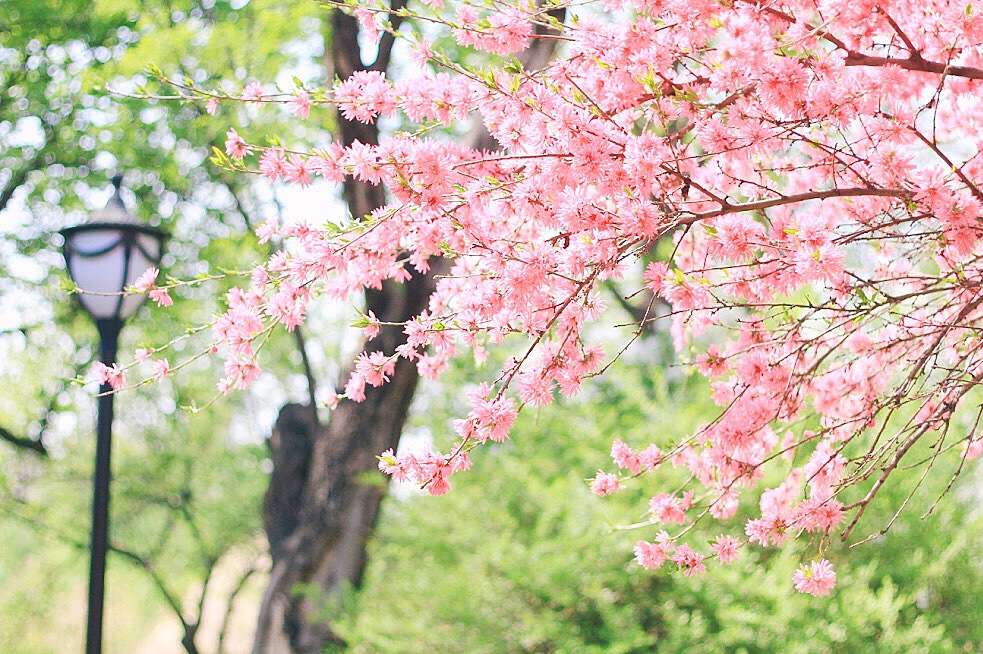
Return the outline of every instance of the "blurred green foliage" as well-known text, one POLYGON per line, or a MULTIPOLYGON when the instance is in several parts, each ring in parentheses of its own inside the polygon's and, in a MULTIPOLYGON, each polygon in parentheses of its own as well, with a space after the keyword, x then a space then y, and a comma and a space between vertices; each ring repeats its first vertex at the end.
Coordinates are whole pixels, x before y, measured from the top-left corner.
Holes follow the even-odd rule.
MULTIPOLYGON (((826 599, 796 593, 790 579, 799 564, 815 555, 802 544, 780 550, 746 547, 730 568, 710 562, 708 574, 695 578, 643 570, 631 561, 634 540, 653 537, 656 528, 623 531, 610 528, 638 521, 656 482, 650 479, 606 499, 591 495, 586 480, 598 467, 612 468, 605 453, 615 437, 637 445, 681 437, 714 414, 704 383, 685 376, 670 384, 661 370, 638 363, 614 367, 579 398, 563 400, 546 409, 522 414, 508 444, 478 450, 473 471, 455 477, 451 494, 436 499, 417 493, 387 502, 371 552, 365 588, 340 609, 344 634, 357 652, 582 653, 704 652, 764 653, 887 652, 977 652, 983 645, 983 609, 978 596, 983 584, 983 518, 976 507, 974 479, 964 478, 930 518, 919 520, 948 480, 942 475, 922 489, 888 535, 855 549, 835 545, 827 555, 837 566, 838 588, 826 599)), ((448 421, 463 409, 452 383, 428 395, 416 421, 421 433, 448 434, 448 421)), ((895 488, 866 517, 861 526, 877 531, 905 497, 905 488, 895 488)), ((724 525, 703 523, 688 540, 698 549, 721 533, 742 534, 739 515, 724 525)))
MULTIPOLYGON (((95 328, 66 292, 57 230, 84 220, 107 200, 111 174, 124 172, 124 200, 141 219, 171 232, 162 267, 167 275, 184 279, 250 268, 269 253, 251 234, 252 227, 281 211, 273 190, 254 185, 251 176, 230 174, 207 163, 211 145, 221 147, 230 124, 253 141, 277 132, 285 141, 319 142, 332 120, 325 114, 303 123, 274 108, 261 112, 233 103, 222 105, 217 116, 207 116, 202 105, 130 97, 110 91, 172 93, 144 72, 152 63, 168 76, 234 92, 253 79, 277 84, 285 70, 306 81, 324 82, 322 10, 307 0, 97 0, 3 0, 0 9, 0 428, 18 439, 43 443, 47 457, 0 440, 0 649, 3 653, 56 653, 82 649, 95 417, 94 385, 81 386, 72 380, 86 376, 97 351, 95 328)), ((222 362, 214 357, 198 360, 172 380, 122 393, 116 401, 110 542, 121 551, 108 556, 106 651, 133 652, 160 623, 175 625, 178 610, 193 624, 200 616, 196 604, 211 571, 262 556, 260 509, 269 463, 264 437, 281 402, 308 397, 294 337, 279 333, 259 360, 268 371, 255 394, 236 394, 198 414, 180 408, 206 405, 215 395, 222 362)), ((172 290, 175 306, 165 309, 143 308, 123 332, 119 359, 128 363, 137 347, 160 345, 220 312, 225 289, 242 279, 236 276, 172 290)), ((174 365, 208 346, 207 332, 162 354, 174 365)), ((338 339, 327 338, 323 356, 313 357, 322 367, 338 339)), ((145 367, 128 373, 132 383, 148 375, 145 367)))

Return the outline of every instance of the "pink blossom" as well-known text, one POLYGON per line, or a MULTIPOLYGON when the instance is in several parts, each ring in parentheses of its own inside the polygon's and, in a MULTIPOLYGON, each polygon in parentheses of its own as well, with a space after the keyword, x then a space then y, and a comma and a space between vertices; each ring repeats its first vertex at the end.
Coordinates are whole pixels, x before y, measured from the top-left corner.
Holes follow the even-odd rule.
POLYGON ((454 420, 453 425, 455 430, 463 439, 475 439, 482 443, 488 440, 500 442, 506 438, 518 414, 513 398, 500 396, 490 399, 486 399, 492 389, 486 384, 480 384, 472 391, 468 393, 469 403, 472 408, 465 420, 454 420))
POLYGON ((620 483, 616 475, 599 471, 591 483, 591 490, 595 495, 604 496, 617 492, 620 488, 620 483))
POLYGON ((158 269, 154 267, 150 267, 135 280, 134 289, 139 292, 145 292, 155 287, 156 279, 159 273, 158 269))
POLYGON ((832 568, 832 564, 825 559, 812 562, 808 567, 803 565, 794 573, 793 578, 794 585, 797 591, 815 596, 823 596, 828 595, 835 585, 836 575, 832 568))
POLYGON ((346 119, 367 123, 373 122, 378 115, 392 113, 396 108, 396 99, 391 86, 386 79, 385 74, 379 71, 356 71, 352 76, 336 85, 334 91, 334 98, 346 119))
POLYGON ((472 9, 469 7, 459 10, 457 16, 463 27, 454 31, 459 44, 474 46, 498 54, 508 54, 524 49, 532 31, 529 19, 520 9, 511 7, 503 11, 490 14, 486 19, 488 27, 481 27, 472 9))
MULTIPOLYGON (((250 278, 252 289, 261 290, 270 282, 270 275, 264 266, 257 266, 253 268, 250 278)), ((268 237, 264 239, 261 238, 262 242, 268 241, 268 237)), ((262 225, 258 230, 263 228, 262 225)))
POLYGON ((790 520, 783 512, 775 510, 763 511, 762 518, 748 520, 745 526, 745 532, 751 542, 756 542, 764 546, 771 544, 780 548, 795 532, 790 520))
POLYGON ((705 556, 694 551, 689 545, 684 543, 678 546, 674 554, 670 558, 683 572, 684 576, 693 576, 706 573, 706 567, 703 561, 705 556))
POLYGON ((967 440, 964 446, 963 455, 966 460, 977 458, 983 453, 983 438, 976 438, 971 440, 967 440))
POLYGON ((662 567, 675 548, 667 533, 663 531, 659 535, 654 543, 641 540, 637 542, 634 548, 635 559, 638 564, 647 569, 658 569, 662 567))
POLYGON ((655 444, 647 446, 647 448, 639 453, 639 462, 646 471, 650 471, 660 464, 664 458, 659 448, 655 444))
POLYGON ((171 371, 169 363, 166 359, 161 359, 153 362, 154 379, 160 380, 167 376, 171 371))
POLYGON ((251 149, 237 132, 234 128, 230 128, 227 133, 227 138, 225 142, 225 150, 228 155, 237 159, 241 159, 251 152, 251 149))
POLYGON ((815 493, 823 495, 829 495, 833 486, 841 479, 846 465, 846 460, 834 447, 830 442, 824 441, 817 446, 805 467, 806 480, 815 493))
MULTIPOLYGON (((420 39, 411 49, 410 56, 414 63, 421 67, 425 67, 428 62, 433 59, 434 56, 431 44, 425 39, 420 39)), ((440 2, 441 6, 444 4, 438 0, 431 0, 431 2, 440 2)))
POLYGON ((265 94, 264 86, 260 83, 255 81, 246 85, 240 97, 243 101, 264 104, 265 94))
POLYGON ((218 388, 221 393, 226 394, 232 390, 241 390, 247 388, 258 379, 261 371, 258 365, 252 360, 241 361, 233 358, 225 360, 225 370, 226 376, 218 382, 218 388))
POLYGON ((218 109, 219 103, 219 98, 212 97, 207 101, 206 106, 206 113, 213 116, 216 115, 218 109))
POLYGON ((434 474, 426 484, 424 488, 431 496, 440 496, 446 494, 450 489, 450 485, 445 475, 441 474, 434 474))
POLYGON ((295 154, 291 154, 286 161, 282 165, 280 173, 284 180, 290 182, 297 183, 304 187, 309 186, 311 182, 311 174, 314 170, 307 160, 295 154))
POLYGON ((662 493, 650 499, 650 510, 654 518, 659 521, 669 524, 684 524, 687 519, 685 514, 684 501, 675 496, 662 493))
POLYGON ((109 385, 113 391, 120 390, 126 386, 125 371, 115 364, 108 366, 101 362, 96 362, 94 368, 97 380, 100 384, 109 385))
POLYGON ((380 323, 373 311, 369 310, 367 316, 368 324, 363 329, 363 336, 368 341, 374 339, 380 333, 381 329, 380 323))
POLYGON ((376 22, 375 14, 367 8, 358 5, 354 10, 354 14, 367 38, 377 43, 381 35, 378 24, 376 22))
POLYGON ((836 528, 844 518, 843 504, 835 499, 818 496, 805 501, 801 505, 799 509, 801 514, 800 523, 806 530, 811 531, 820 530, 826 532, 836 528))
POLYGON ((394 481, 406 481, 407 477, 406 472, 402 465, 398 462, 393 449, 388 449, 377 457, 379 461, 378 466, 380 471, 393 477, 394 481))
POLYGON ((168 288, 155 288, 148 291, 148 295, 152 300, 156 302, 159 307, 168 307, 173 305, 173 300, 169 294, 168 288))
MULTIPOLYGON (((255 378, 259 336, 275 322, 295 329, 316 294, 337 302, 437 271, 420 316, 404 316, 405 344, 359 357, 343 395, 357 402, 394 377, 397 360, 413 361, 419 374, 436 379, 457 355, 483 354, 508 340, 515 353, 469 394, 467 413, 452 422, 456 454, 393 454, 386 470, 436 494, 448 491, 450 476, 471 466, 465 449, 507 439, 518 413, 582 391, 602 368, 598 333, 607 332, 602 290, 629 310, 609 321, 667 330, 680 357, 710 379, 709 394, 720 410, 692 433, 661 425, 663 440, 640 451, 619 440, 610 448, 616 474, 599 472, 590 485, 606 493, 626 478, 669 464, 688 480, 683 488, 658 487, 649 503, 652 521, 684 525, 698 495, 710 519, 725 520, 760 496, 759 509, 744 525, 749 546, 780 546, 808 531, 820 541, 847 518, 841 504, 872 464, 863 452, 889 461, 917 428, 944 428, 971 403, 983 363, 979 338, 983 201, 979 201, 983 142, 973 128, 983 115, 965 72, 980 65, 972 45, 983 41, 983 20, 935 0, 915 9, 893 7, 890 22, 868 2, 821 3, 821 33, 812 17, 817 7, 785 3, 777 12, 750 2, 607 2, 562 27, 556 57, 544 68, 524 70, 514 60, 461 74, 453 62, 435 72, 444 55, 422 40, 414 54, 421 74, 392 81, 382 71, 360 70, 328 91, 299 90, 291 97, 251 82, 239 99, 253 104, 281 98, 297 117, 307 117, 314 97, 330 97, 345 119, 369 124, 399 111, 399 133, 301 150, 253 147, 262 181, 308 184, 316 177, 376 185, 386 204, 363 216, 318 223, 266 224, 256 231, 262 242, 281 236, 286 246, 252 275, 249 290, 228 293, 229 310, 215 320, 215 346, 230 358, 223 392, 255 378), (476 150, 458 138, 466 121, 486 127, 499 151, 476 150), (901 434, 884 433, 885 410, 922 407, 901 434), (917 72, 895 64, 914 57, 929 63, 917 72), (776 473, 784 476, 762 491, 757 486, 776 473), (931 97, 931 127, 921 119, 931 97)), ((525 50, 544 16, 531 4, 465 4, 434 14, 433 37, 501 54, 525 50)), ((639 563, 656 568, 670 556, 687 575, 702 572, 702 555, 666 540, 636 546, 639 563)), ((372 8, 354 9, 366 33, 378 36, 382 17, 372 8)), ((712 549, 723 563, 733 558, 739 539, 720 536, 712 549)), ((250 146, 230 128, 225 146, 229 156, 246 157, 250 146)), ((163 303, 170 299, 152 277, 137 286, 163 303)), ((799 573, 803 586, 832 572, 821 566, 799 573)), ((983 439, 964 438, 966 458, 983 453, 983 439)), ((382 327, 372 315, 364 335, 374 337, 382 327)), ((888 483, 917 461, 898 464, 888 483)))
POLYGON ((719 535, 710 549, 716 554, 721 563, 726 564, 732 563, 737 558, 740 542, 729 536, 723 535, 719 535))
POLYGON ((260 172, 267 177, 271 182, 281 177, 285 177, 286 168, 285 170, 286 161, 282 148, 266 148, 260 157, 259 166, 260 172))
POLYGON ((329 391, 324 395, 323 404, 330 410, 335 410, 338 406, 340 402, 341 398, 337 393, 333 391, 329 391))
POLYGON ((259 243, 262 244, 267 242, 272 238, 280 234, 280 226, 278 218, 271 218, 265 222, 256 229, 256 234, 259 238, 259 243))
POLYGON ((615 463, 621 468, 627 468, 634 474, 639 474, 642 467, 642 463, 638 454, 619 439, 614 442, 611 451, 611 456, 615 463))
POLYGON ((710 345, 705 353, 698 355, 696 360, 698 369, 700 373, 708 377, 714 377, 723 375, 727 368, 726 361, 721 354, 719 347, 716 345, 710 345))
POLYGON ((302 119, 306 119, 310 116, 311 100, 309 93, 304 90, 299 90, 287 104, 288 109, 296 116, 302 119))

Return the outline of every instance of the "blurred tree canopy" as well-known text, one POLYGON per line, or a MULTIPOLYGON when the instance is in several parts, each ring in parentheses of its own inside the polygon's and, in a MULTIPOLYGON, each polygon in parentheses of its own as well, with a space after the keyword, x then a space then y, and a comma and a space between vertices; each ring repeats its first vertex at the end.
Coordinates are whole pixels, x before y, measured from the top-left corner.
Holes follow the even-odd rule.
MULTIPOLYGON (((250 75, 273 80, 285 70, 323 82, 323 12, 310 2, 71 0, 48 3, 8 0, 0 4, 0 361, 0 530, 4 537, 0 579, 7 591, 0 603, 0 650, 7 652, 60 652, 81 647, 94 423, 93 387, 72 383, 86 373, 97 352, 95 328, 67 296, 57 230, 84 220, 107 200, 111 175, 121 171, 130 210, 171 233, 162 267, 174 277, 190 279, 224 271, 248 270, 268 249, 257 244, 250 227, 283 210, 276 192, 207 164, 211 145, 222 145, 226 121, 205 115, 201 107, 136 99, 106 91, 135 92, 149 79, 144 69, 152 62, 168 75, 238 89, 250 75)), ((191 652, 207 640, 203 651, 215 651, 223 614, 212 615, 209 635, 198 635, 206 593, 216 588, 216 574, 248 579, 262 566, 260 508, 270 457, 263 441, 279 401, 308 397, 307 373, 294 336, 277 335, 263 361, 270 371, 255 394, 235 396, 198 414, 180 408, 204 405, 215 396, 216 364, 202 359, 176 380, 126 393, 117 404, 110 561, 107 615, 110 646, 130 652, 164 616, 182 623, 175 639, 191 652)), ((210 321, 226 288, 237 281, 234 276, 177 291, 173 308, 140 312, 124 330, 120 356, 210 321)), ((327 128, 326 124, 287 125, 276 112, 255 113, 243 108, 227 108, 244 132, 311 135, 327 128)), ((332 341, 314 348, 313 366, 327 366, 332 341)), ((188 357, 201 345, 190 338, 165 356, 188 357)), ((223 612, 238 583, 221 581, 223 612)))

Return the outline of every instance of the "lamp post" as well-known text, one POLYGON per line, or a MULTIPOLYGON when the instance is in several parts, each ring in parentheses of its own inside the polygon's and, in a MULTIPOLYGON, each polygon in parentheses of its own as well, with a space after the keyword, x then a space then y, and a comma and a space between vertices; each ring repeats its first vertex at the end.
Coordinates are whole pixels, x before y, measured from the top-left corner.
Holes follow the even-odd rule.
MULTIPOLYGON (((133 285, 140 274, 160 262, 165 232, 139 223, 136 217, 128 213, 120 195, 121 175, 112 178, 115 191, 104 209, 92 215, 87 223, 61 230, 64 241, 63 251, 69 274, 80 291, 79 298, 84 309, 94 319, 100 338, 100 361, 109 367, 115 362, 119 334, 126 319, 133 315, 144 299, 143 294, 123 295, 124 289, 133 285)), ((113 396, 111 387, 103 382, 98 400, 96 459, 94 470, 86 654, 99 654, 102 649, 102 634, 105 568, 108 538, 111 437, 113 417, 113 396)))

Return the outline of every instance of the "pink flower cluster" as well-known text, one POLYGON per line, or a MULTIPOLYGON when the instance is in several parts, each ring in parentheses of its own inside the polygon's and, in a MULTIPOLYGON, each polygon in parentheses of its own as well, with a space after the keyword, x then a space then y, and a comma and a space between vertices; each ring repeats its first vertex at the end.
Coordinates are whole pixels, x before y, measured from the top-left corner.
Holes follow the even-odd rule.
POLYGON ((379 470, 392 476, 395 481, 408 481, 419 485, 431 495, 437 496, 445 494, 450 490, 449 477, 455 472, 471 469, 471 463, 466 451, 462 451, 459 455, 451 458, 431 452, 420 454, 409 453, 396 455, 391 449, 379 456, 379 470))
POLYGON ((146 292, 149 298, 156 302, 158 306, 167 307, 173 305, 173 300, 170 296, 167 288, 161 288, 156 285, 156 279, 159 274, 159 270, 155 267, 151 267, 138 277, 134 284, 134 289, 138 292, 146 292))
POLYGON ((836 574, 833 570, 831 564, 825 559, 813 562, 807 567, 802 565, 793 576, 793 583, 798 591, 815 596, 827 596, 835 585, 836 579, 836 574))
POLYGON ((461 45, 471 46, 498 54, 511 54, 525 49, 532 34, 532 27, 529 13, 517 7, 508 7, 502 11, 492 13, 479 20, 479 15, 475 8, 468 5, 462 5, 456 15, 459 27, 453 31, 457 40, 461 45))
POLYGON ((706 573, 705 556, 696 552, 687 543, 676 544, 666 531, 661 531, 654 542, 638 541, 634 549, 636 561, 647 569, 659 569, 668 561, 676 564, 685 576, 693 576, 706 573))
MULTIPOLYGON (((726 563, 744 543, 778 547, 800 534, 849 530, 889 477, 919 449, 942 454, 959 440, 968 459, 983 451, 979 434, 958 435, 944 429, 983 377, 982 301, 983 275, 983 136, 969 127, 983 120, 974 85, 983 74, 983 20, 979 12, 936 0, 914 7, 827 2, 820 21, 814 3, 798 0, 775 4, 606 0, 610 14, 582 15, 563 29, 561 55, 539 72, 519 70, 515 63, 478 70, 440 58, 443 72, 394 82, 378 71, 361 71, 337 83, 330 95, 346 119, 369 123, 398 112, 426 127, 419 133, 333 146, 305 154, 249 145, 230 129, 225 150, 273 181, 352 180, 386 186, 390 203, 344 229, 265 225, 258 234, 290 240, 216 323, 214 335, 233 361, 224 388, 243 386, 256 377, 254 342, 273 322, 296 327, 317 294, 340 299, 430 270, 436 256, 449 260, 424 313, 404 325, 407 342, 395 351, 361 355, 342 397, 359 402, 405 359, 427 377, 437 377, 453 356, 520 340, 520 351, 471 395, 469 415, 453 423, 459 439, 447 454, 383 455, 383 470, 440 494, 475 445, 507 438, 522 405, 545 406, 559 393, 573 395, 602 367, 603 353, 588 328, 604 313, 603 288, 642 275, 647 291, 668 306, 673 345, 708 379, 721 415, 691 434, 637 449, 618 439, 610 451, 617 472, 599 471, 589 484, 596 494, 607 495, 669 464, 692 478, 687 487, 657 494, 649 502, 650 522, 669 526, 734 516, 745 496, 758 497, 758 512, 744 524, 745 541, 719 540, 712 551, 726 563), (489 154, 432 134, 433 122, 454 128, 473 114, 501 146, 489 154), (767 469, 789 461, 783 482, 761 489, 767 469), (856 485, 878 474, 873 494, 856 496, 856 485)), ((465 3, 443 20, 459 43, 502 54, 524 50, 543 19, 530 6, 502 6, 489 15, 465 3)), ((669 559, 690 575, 703 572, 703 557, 670 536, 635 548, 640 562, 653 569, 669 559)), ((796 588, 819 595, 836 580, 827 562, 797 573, 796 588)), ((261 85, 250 84, 241 99, 256 103, 271 99, 261 85)), ((296 115, 307 115, 311 97, 306 90, 289 101, 296 115)), ((639 330, 656 319, 654 299, 639 330)), ((439 58, 421 37, 423 59, 439 58)), ((376 18, 362 10, 363 25, 376 18)))
POLYGON ((94 369, 96 379, 99 383, 107 385, 113 390, 120 390, 126 386, 125 370, 121 369, 115 362, 110 367, 101 362, 95 362, 94 369))
POLYGON ((454 421, 454 430, 465 440, 474 440, 483 443, 489 440, 501 442, 507 438, 518 413, 514 398, 498 396, 491 399, 487 399, 491 391, 491 386, 483 383, 467 394, 469 398, 472 409, 465 419, 454 421))

